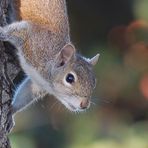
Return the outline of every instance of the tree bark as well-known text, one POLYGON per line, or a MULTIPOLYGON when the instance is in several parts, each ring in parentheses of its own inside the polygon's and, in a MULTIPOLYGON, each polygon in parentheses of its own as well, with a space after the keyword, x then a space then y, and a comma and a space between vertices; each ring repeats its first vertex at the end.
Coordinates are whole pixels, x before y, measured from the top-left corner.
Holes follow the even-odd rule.
MULTIPOLYGON (((11 105, 12 93, 14 90, 14 85, 13 83, 17 76, 20 71, 20 67, 18 63, 15 55, 15 51, 14 47, 10 46, 9 43, 3 42, 0 41, 0 148, 9 148, 11 147, 10 144, 8 137, 8 135, 10 128, 9 126, 12 125, 12 120, 10 120, 11 116, 11 105)), ((0 0, 0 26, 5 26, 7 23, 9 0, 0 0)))

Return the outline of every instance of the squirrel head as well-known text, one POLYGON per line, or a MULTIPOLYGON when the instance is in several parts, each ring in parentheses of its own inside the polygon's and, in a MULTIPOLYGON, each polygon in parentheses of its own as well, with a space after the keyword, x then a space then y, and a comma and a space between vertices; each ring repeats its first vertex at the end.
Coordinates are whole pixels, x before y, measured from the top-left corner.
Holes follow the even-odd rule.
POLYGON ((96 84, 96 79, 93 71, 93 67, 97 62, 99 57, 98 53, 94 58, 90 59, 87 59, 75 53, 75 47, 71 44, 67 44, 58 54, 56 59, 55 60, 55 64, 52 69, 52 73, 51 74, 54 93, 57 98, 70 110, 75 112, 79 111, 83 111, 85 109, 89 108, 90 104, 90 101, 93 90, 95 88, 96 84))

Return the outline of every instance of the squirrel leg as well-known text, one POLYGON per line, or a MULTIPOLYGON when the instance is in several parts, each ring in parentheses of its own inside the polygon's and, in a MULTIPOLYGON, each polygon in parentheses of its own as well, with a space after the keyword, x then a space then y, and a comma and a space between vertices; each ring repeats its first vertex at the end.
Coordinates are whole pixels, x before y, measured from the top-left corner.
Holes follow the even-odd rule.
POLYGON ((40 98, 41 97, 42 97, 47 93, 41 89, 40 88, 40 87, 33 82, 31 80, 28 76, 20 85, 16 91, 13 99, 12 106, 12 112, 13 114, 16 113, 16 112, 21 110, 28 106, 36 100, 40 98))
POLYGON ((28 35, 28 32, 30 24, 26 21, 19 21, 21 22, 16 22, 11 24, 4 27, 0 27, 0 40, 3 41, 8 41, 14 45, 16 47, 18 47, 22 45, 26 39, 28 35))
POLYGON ((42 90, 34 83, 30 80, 31 79, 27 77, 20 85, 16 91, 13 99, 12 106, 12 107, 9 113, 8 112, 8 117, 6 125, 6 130, 7 128, 8 133, 12 130, 15 124, 14 119, 13 121, 13 116, 16 112, 21 110, 28 106, 32 103, 39 98, 44 96, 46 93, 42 90))

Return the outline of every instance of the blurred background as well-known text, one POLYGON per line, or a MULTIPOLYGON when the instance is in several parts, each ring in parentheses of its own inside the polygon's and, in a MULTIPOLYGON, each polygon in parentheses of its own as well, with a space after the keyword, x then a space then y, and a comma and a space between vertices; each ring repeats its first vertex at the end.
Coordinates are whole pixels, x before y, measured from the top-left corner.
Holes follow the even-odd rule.
POLYGON ((87 57, 91 57, 98 53, 100 53, 99 63, 94 67, 96 74, 98 83, 93 96, 93 102, 94 102, 89 110, 83 113, 77 114, 71 113, 64 108, 55 98, 48 96, 45 99, 38 102, 23 112, 17 114, 15 118, 16 122, 15 128, 11 134, 10 139, 12 144, 12 148, 84 148, 148 148, 148 67, 148 0, 71 0, 67 0, 70 25, 71 27, 71 37, 73 42, 78 49, 80 53, 87 57))

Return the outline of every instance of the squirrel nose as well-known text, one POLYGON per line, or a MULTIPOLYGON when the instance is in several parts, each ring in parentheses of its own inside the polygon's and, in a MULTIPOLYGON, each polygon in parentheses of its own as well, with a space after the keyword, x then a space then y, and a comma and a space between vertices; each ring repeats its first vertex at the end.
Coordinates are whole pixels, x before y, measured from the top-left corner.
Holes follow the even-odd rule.
POLYGON ((89 101, 90 100, 87 99, 83 100, 80 104, 80 108, 82 109, 86 109, 89 105, 89 101))

